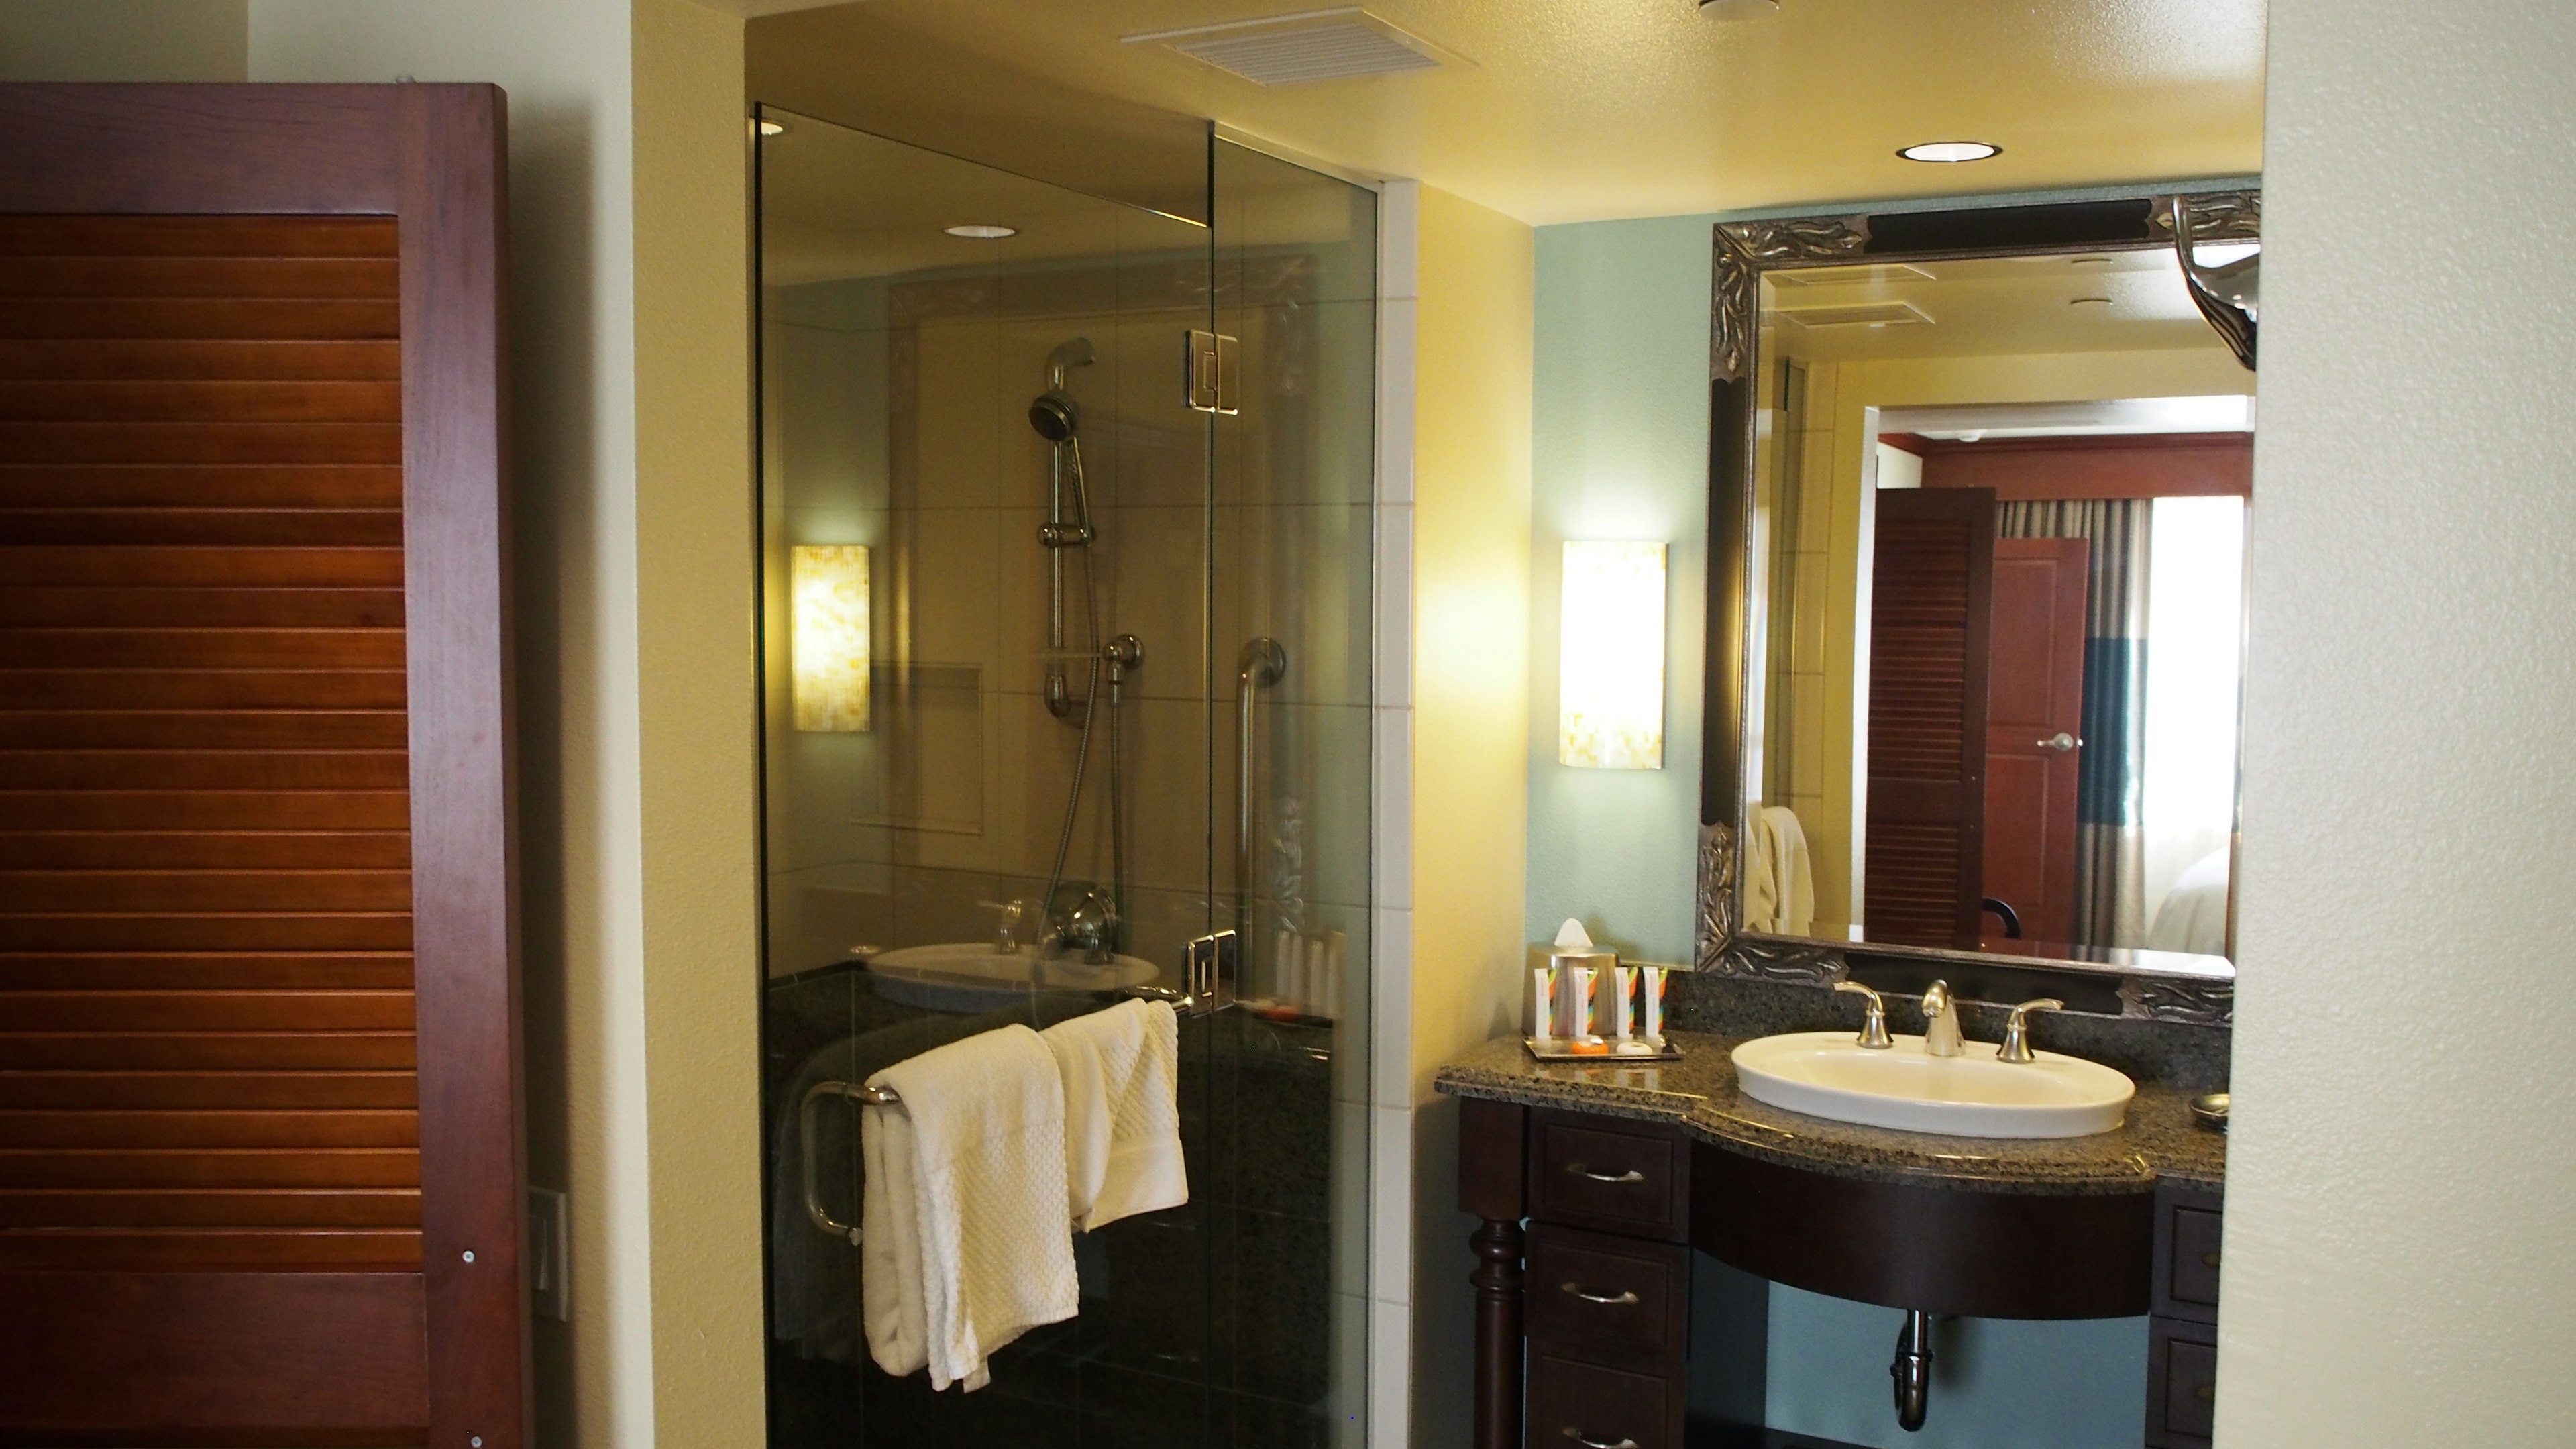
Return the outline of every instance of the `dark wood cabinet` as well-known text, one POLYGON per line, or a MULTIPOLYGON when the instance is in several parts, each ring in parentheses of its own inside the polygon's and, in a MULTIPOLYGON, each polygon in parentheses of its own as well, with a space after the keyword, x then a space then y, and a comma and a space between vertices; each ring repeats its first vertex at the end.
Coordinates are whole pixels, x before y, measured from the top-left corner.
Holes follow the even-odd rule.
POLYGON ((2222 1195, 2169 1184, 2158 1191, 2145 1442, 2147 1449, 2204 1449, 2212 1443, 2216 1373, 2216 1330, 2221 1264, 2222 1195))
POLYGON ((1997 1317, 2151 1316, 2146 1449, 2205 1449, 2212 1433, 2222 1201, 2217 1194, 2167 1183, 2149 1192, 2041 1194, 1882 1181, 1787 1166, 1691 1139, 1676 1125, 1470 1098, 1461 1103, 1461 1206, 1477 1217, 1478 1386, 1474 1449, 1679 1449, 1801 1443, 1764 1428, 1769 1282, 1774 1280, 1888 1306, 1997 1317))

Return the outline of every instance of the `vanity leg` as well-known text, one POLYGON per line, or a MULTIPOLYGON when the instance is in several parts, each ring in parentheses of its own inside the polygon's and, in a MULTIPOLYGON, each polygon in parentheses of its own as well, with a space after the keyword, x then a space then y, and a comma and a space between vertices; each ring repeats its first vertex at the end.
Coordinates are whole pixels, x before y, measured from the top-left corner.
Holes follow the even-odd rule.
POLYGON ((1476 1381, 1472 1449, 1520 1449, 1522 1434, 1522 1375, 1523 1231, 1518 1222, 1486 1219, 1471 1236, 1470 1244, 1480 1263, 1469 1277, 1476 1290, 1476 1381))

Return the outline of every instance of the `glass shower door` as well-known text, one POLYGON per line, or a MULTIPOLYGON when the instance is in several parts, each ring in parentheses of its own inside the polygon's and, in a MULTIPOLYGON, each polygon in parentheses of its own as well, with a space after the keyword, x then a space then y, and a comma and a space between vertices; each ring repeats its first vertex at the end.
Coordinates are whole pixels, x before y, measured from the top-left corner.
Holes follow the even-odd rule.
MULTIPOLYGON (((1365 1077, 1365 1042, 1350 1031, 1366 998, 1367 337, 1355 397, 1314 408, 1323 335, 1298 310, 1336 302, 1281 256, 1308 215, 1249 250, 1221 211, 1215 228, 1102 200, 801 116, 766 111, 759 171, 764 708, 765 1044, 772 1445, 1268 1446, 1356 1443, 1365 1353, 1365 1115, 1335 1101, 1365 1077), (1180 1104, 1190 1203, 1074 1235, 1082 1311, 1009 1345, 972 1395, 877 1370, 859 1316, 857 1112, 846 1087, 903 1058, 1008 1023, 1041 1028, 1131 996, 1190 990, 1190 944, 1244 918, 1259 941, 1221 983, 1226 1009, 1183 1014, 1180 1104), (1321 432, 1358 428, 1358 553, 1346 506, 1319 532, 1282 480, 1322 455, 1321 432), (1186 387, 1186 337, 1241 339, 1230 412, 1204 411, 1186 387), (1252 685, 1252 789, 1245 790, 1242 651, 1256 637, 1287 655, 1275 677, 1252 685), (1307 841, 1354 853, 1305 885, 1293 862, 1307 841), (1309 711, 1355 688, 1358 732, 1309 711), (1315 626, 1356 606, 1360 634, 1315 626)), ((1219 187, 1241 162, 1280 163, 1218 150, 1219 187)))

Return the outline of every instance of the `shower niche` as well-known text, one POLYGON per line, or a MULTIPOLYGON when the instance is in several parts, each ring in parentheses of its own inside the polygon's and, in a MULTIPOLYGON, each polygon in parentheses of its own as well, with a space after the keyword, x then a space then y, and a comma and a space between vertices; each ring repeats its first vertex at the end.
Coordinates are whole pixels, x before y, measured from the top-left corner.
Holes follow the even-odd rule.
POLYGON ((769 111, 759 154, 760 448, 764 713, 764 1149, 769 1163, 769 1396, 772 1445, 1340 1446, 1365 1442, 1370 704, 1376 196, 1212 135, 1205 222, 1129 207, 806 117, 769 111), (806 1096, 956 1038, 1012 1022, 1040 1026, 1138 994, 1183 996, 1181 1104, 1191 1203, 1076 1237, 1083 1311, 1005 1349, 983 1391, 938 1393, 873 1367, 859 1315, 860 1253, 822 1224, 858 1221, 857 1110, 838 1099, 809 1114, 806 1096), (1203 388, 1191 336, 1226 338, 1227 396, 1203 388), (1191 944, 1223 958, 1210 992, 1191 944))

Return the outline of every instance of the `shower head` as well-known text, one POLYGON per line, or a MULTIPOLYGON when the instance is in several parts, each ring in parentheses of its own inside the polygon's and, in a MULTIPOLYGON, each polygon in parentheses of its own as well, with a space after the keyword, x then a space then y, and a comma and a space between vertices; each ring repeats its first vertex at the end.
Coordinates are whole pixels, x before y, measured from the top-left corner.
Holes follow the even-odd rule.
POLYGON ((1093 345, 1089 337, 1075 337, 1059 345, 1050 352, 1046 364, 1047 387, 1050 391, 1061 392, 1065 387, 1066 370, 1070 367, 1092 365, 1095 359, 1093 345))
POLYGON ((1032 400, 1028 415, 1032 427, 1050 444, 1063 444, 1074 440, 1077 434, 1077 412, 1072 398, 1061 391, 1052 389, 1032 400))

